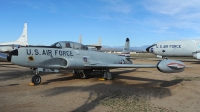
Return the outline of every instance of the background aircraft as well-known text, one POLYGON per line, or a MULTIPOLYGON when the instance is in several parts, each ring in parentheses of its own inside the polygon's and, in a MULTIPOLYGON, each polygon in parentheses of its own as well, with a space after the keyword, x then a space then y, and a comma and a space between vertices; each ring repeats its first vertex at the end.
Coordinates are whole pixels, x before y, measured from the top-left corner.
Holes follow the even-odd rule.
MULTIPOLYGON (((61 42, 57 42, 51 46, 45 46, 37 47, 30 46, 32 47, 22 47, 18 49, 16 49, 9 53, 7 57, 8 61, 21 66, 30 67, 34 70, 36 74, 32 77, 32 82, 36 85, 41 83, 41 77, 38 75, 39 71, 56 72, 58 72, 58 69, 73 70, 73 75, 81 78, 85 78, 88 75, 94 72, 98 72, 102 73, 103 78, 110 79, 112 79, 112 76, 109 70, 109 69, 120 68, 156 68, 160 71, 166 73, 170 73, 181 72, 184 70, 185 66, 183 62, 172 60, 163 60, 159 62, 155 65, 139 64, 133 64, 129 57, 124 55, 119 55, 88 50, 87 46, 76 42, 66 41, 59 41, 61 42)), ((129 38, 127 38, 125 44, 125 46, 122 52, 123 53, 130 54, 130 43, 129 38)))
POLYGON ((176 40, 172 41, 164 41, 156 43, 150 46, 145 50, 148 52, 150 52, 157 55, 157 57, 164 58, 162 57, 178 56, 188 56, 192 57, 192 56, 197 59, 200 59, 200 40, 176 40))
POLYGON ((24 23, 24 26, 23 31, 20 37, 15 41, 10 42, 6 42, 0 43, 0 52, 9 52, 15 49, 16 48, 18 48, 20 46, 27 46, 28 44, 27 28, 27 23, 24 23))
MULTIPOLYGON (((89 49, 94 50, 100 50, 102 47, 101 42, 101 38, 100 36, 97 44, 94 44, 86 45, 89 49)), ((80 35, 78 43, 82 44, 82 35, 80 35)))
POLYGON ((24 23, 24 26, 23 31, 21 35, 16 41, 8 42, 4 42, 0 43, 0 61, 4 61, 8 60, 5 58, 5 54, 2 53, 8 53, 15 49, 20 47, 23 46, 27 46, 28 44, 27 28, 27 23, 24 23))

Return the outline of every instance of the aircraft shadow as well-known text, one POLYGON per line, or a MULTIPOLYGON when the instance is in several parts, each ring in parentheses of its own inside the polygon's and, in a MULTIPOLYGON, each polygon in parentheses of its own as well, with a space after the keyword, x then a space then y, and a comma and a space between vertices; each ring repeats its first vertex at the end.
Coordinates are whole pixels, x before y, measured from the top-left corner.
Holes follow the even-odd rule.
POLYGON ((193 64, 200 64, 200 62, 192 62, 194 63, 190 63, 193 64))
MULTIPOLYGON (((124 69, 119 69, 124 71, 115 71, 110 73, 113 75, 113 79, 117 78, 121 79, 134 80, 149 81, 159 82, 163 82, 163 80, 159 80, 149 79, 136 77, 132 76, 128 76, 120 75, 121 74, 135 72, 138 68, 130 70, 124 69)), ((65 81, 76 79, 81 79, 74 76, 68 76, 66 77, 57 78, 49 80, 48 80, 42 83, 43 84, 47 84, 52 82, 65 81)), ((80 80, 84 80, 94 78, 99 78, 103 76, 102 73, 94 73, 90 75, 85 76, 87 77, 80 80)), ((145 72, 149 73, 149 71, 136 71, 139 72, 145 72)), ((69 75, 71 75, 73 74, 69 72, 67 75, 71 74, 69 75)))
MULTIPOLYGON (((77 92, 89 92, 89 96, 85 99, 83 100, 86 100, 84 104, 73 110, 72 109, 73 112, 82 111, 89 111, 93 110, 96 106, 100 105, 107 106, 114 106, 109 103, 108 104, 106 103, 110 101, 115 104, 115 103, 119 104, 119 102, 124 103, 123 101, 134 101, 136 106, 138 101, 147 101, 151 99, 152 98, 159 98, 159 99, 167 97, 172 95, 170 89, 166 87, 168 87, 176 85, 182 82, 184 80, 178 80, 180 79, 168 81, 162 80, 149 79, 145 78, 133 77, 132 78, 131 80, 149 81, 147 83, 133 84, 128 84, 124 82, 120 82, 113 81, 113 83, 109 84, 103 84, 105 83, 90 85, 92 86, 68 86, 56 87, 45 90, 44 90, 39 94, 43 94, 47 97, 51 97, 76 91, 77 92)), ((54 80, 49 80, 52 81, 58 81, 71 80, 74 78, 70 77, 66 77, 68 78, 61 78, 54 80)), ((119 77, 127 79, 131 78, 131 77, 121 76, 119 77)))
POLYGON ((31 71, 22 71, 14 70, 10 72, 5 72, 0 74, 0 81, 13 80, 11 79, 23 78, 23 79, 27 77, 25 76, 29 76, 27 75, 31 73, 31 71))
POLYGON ((0 62, 0 65, 15 65, 15 64, 8 62, 0 62))
MULTIPOLYGON (((43 83, 43 84, 47 84, 52 82, 63 81, 71 80, 75 79, 79 79, 81 78, 79 78, 74 76, 69 76, 71 77, 63 77, 54 79, 48 80, 44 82, 43 83)), ((102 77, 102 73, 92 73, 91 75, 87 75, 86 78, 81 79, 81 80, 84 80, 94 78, 98 78, 102 77)), ((138 69, 134 69, 132 70, 127 70, 115 72, 111 72, 112 75, 113 73, 113 78, 116 78, 114 77, 118 75, 114 75, 117 74, 128 73, 136 71, 138 69)), ((72 72, 69 72, 67 75, 69 74, 72 75, 72 72)))
POLYGON ((21 84, 8 84, 10 85, 0 86, 1 87, 12 86, 16 86, 21 84))
MULTIPOLYGON (((30 69, 30 71, 28 70, 22 70, 24 71, 18 70, 11 70, 13 71, 9 70, 9 72, 0 73, 0 81, 5 81, 15 79, 23 79, 21 80, 26 79, 31 79, 34 74, 30 69)), ((41 72, 40 75, 41 77, 47 75, 49 75, 49 73, 41 72)))
POLYGON ((53 79, 47 80, 44 82, 41 83, 44 84, 48 84, 52 82, 56 82, 60 81, 58 82, 62 81, 66 81, 73 80, 75 78, 72 76, 70 77, 64 77, 53 79))
MULTIPOLYGON (((95 108, 95 106, 102 105, 106 106, 103 104, 110 101, 114 101, 117 99, 117 103, 122 102, 120 101, 123 100, 131 100, 136 102, 141 100, 142 101, 146 101, 150 99, 151 97, 156 98, 164 98, 172 95, 169 89, 167 88, 154 86, 154 85, 150 83, 146 84, 147 85, 152 85, 147 87, 144 86, 132 84, 115 84, 117 85, 110 84, 106 84, 100 83, 102 84, 97 84, 85 87, 81 86, 69 86, 57 87, 45 90, 44 90, 40 93, 46 95, 44 96, 51 97, 56 96, 61 94, 65 94, 69 93, 73 91, 80 92, 89 92, 89 96, 86 100, 84 104, 73 110, 72 109, 73 112, 80 111, 90 111, 95 108)), ((116 103, 116 102, 112 102, 115 103, 116 103)), ((110 105, 105 105, 108 106, 110 105)))
POLYGON ((12 68, 20 68, 16 66, 4 65, 0 65, 0 67, 9 68, 7 67, 12 68))

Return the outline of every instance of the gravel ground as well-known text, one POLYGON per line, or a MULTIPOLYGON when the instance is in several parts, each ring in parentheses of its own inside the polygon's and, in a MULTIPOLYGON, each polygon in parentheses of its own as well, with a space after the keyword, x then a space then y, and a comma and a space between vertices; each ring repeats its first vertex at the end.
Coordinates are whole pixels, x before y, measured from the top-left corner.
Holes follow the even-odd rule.
MULTIPOLYGON (((199 72, 200 62, 195 60, 185 60, 184 62, 188 67, 184 72, 167 74, 159 72, 156 68, 125 69, 123 68, 111 70, 114 80, 110 80, 102 81, 98 80, 99 75, 91 75, 84 79, 80 79, 73 77, 71 71, 63 71, 59 74, 49 73, 41 73, 42 80, 42 84, 37 86, 29 86, 29 84, 33 75, 32 71, 28 68, 22 67, 5 62, 0 62, 0 112, 42 112, 46 111, 53 112, 65 111, 80 112, 131 112, 145 111, 152 112, 158 111, 165 112, 172 112, 176 111, 185 112, 200 112, 200 76, 199 72)), ((151 59, 148 60, 144 59, 137 59, 132 61, 135 63, 145 63, 152 64, 157 63, 157 60, 151 59)))

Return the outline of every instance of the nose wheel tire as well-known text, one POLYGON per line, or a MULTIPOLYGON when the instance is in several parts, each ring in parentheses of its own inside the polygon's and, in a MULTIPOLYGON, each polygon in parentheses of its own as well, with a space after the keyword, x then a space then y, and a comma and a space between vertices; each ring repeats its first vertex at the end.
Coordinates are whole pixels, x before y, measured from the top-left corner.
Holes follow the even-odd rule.
POLYGON ((32 84, 33 82, 36 86, 37 85, 41 83, 41 77, 38 75, 36 75, 32 77, 32 84))

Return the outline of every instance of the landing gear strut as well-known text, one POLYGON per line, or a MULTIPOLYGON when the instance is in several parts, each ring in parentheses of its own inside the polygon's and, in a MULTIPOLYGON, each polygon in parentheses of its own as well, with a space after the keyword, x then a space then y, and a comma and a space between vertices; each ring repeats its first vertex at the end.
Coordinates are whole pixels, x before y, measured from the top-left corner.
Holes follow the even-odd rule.
POLYGON ((35 71, 35 74, 32 78, 32 83, 35 85, 37 85, 41 83, 41 77, 38 75, 37 74, 39 73, 38 69, 33 70, 35 71))
POLYGON ((73 70, 73 75, 79 78, 86 78, 86 76, 83 70, 73 70))
MULTIPOLYGON (((77 70, 73 70, 73 75, 79 78, 86 78, 86 75, 90 74, 95 71, 89 70, 79 70, 75 69, 77 70)), ((105 69, 101 70, 95 72, 98 72, 102 73, 102 77, 99 79, 103 79, 106 80, 104 79, 112 80, 113 78, 112 79, 112 75, 109 70, 110 69, 105 69)))
POLYGON ((109 70, 110 69, 106 69, 106 70, 103 75, 104 80, 105 79, 112 80, 113 78, 112 79, 112 75, 109 70))

